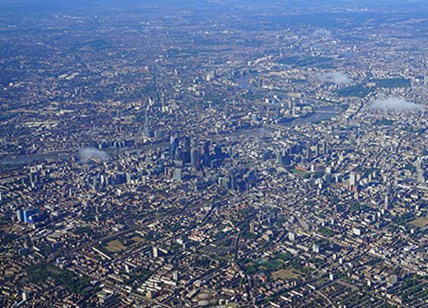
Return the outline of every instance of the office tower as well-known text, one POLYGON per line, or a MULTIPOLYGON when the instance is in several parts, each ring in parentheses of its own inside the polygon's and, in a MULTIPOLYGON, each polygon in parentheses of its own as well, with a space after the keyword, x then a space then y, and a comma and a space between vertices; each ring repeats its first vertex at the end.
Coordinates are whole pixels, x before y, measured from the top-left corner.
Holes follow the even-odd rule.
POLYGON ((332 183, 332 174, 331 167, 327 167, 326 170, 326 172, 324 178, 327 184, 328 184, 332 183))
POLYGON ((201 168, 201 161, 200 154, 198 149, 193 149, 191 152, 191 163, 194 168, 196 168, 196 170, 200 170, 201 168))
POLYGON ((360 195, 357 189, 355 189, 354 192, 354 198, 355 200, 359 200, 359 197, 360 195))
POLYGON ((202 151, 203 161, 205 166, 210 166, 210 141, 206 141, 203 146, 203 153, 202 151))
POLYGON ((184 140, 184 144, 183 159, 183 163, 187 164, 190 163, 191 163, 191 146, 190 139, 189 137, 185 137, 184 140))
POLYGON ((320 251, 320 247, 319 245, 314 243, 312 247, 313 252, 318 254, 320 251))
POLYGON ((327 139, 323 139, 321 142, 321 148, 322 154, 327 154, 328 152, 328 146, 327 139))
POLYGON ((243 179, 245 183, 245 189, 248 190, 255 186, 255 184, 257 180, 257 175, 255 171, 248 171, 245 175, 244 173, 243 179))
POLYGON ((282 151, 282 165, 285 166, 290 164, 292 160, 292 158, 289 153, 290 153, 290 150, 288 149, 286 149, 282 151))
POLYGON ((419 183, 425 183, 425 176, 424 171, 423 160, 420 158, 418 158, 416 162, 416 166, 417 180, 419 183))
POLYGON ((227 150, 227 156, 231 158, 233 158, 233 153, 234 153, 233 151, 233 147, 228 147, 227 150))
POLYGON ((282 160, 282 151, 278 150, 276 153, 276 163, 281 166, 282 166, 283 161, 282 160))
POLYGON ((40 182, 40 172, 36 171, 37 172, 30 172, 29 175, 30 182, 33 187, 40 182))
POLYGON ((152 249, 153 253, 153 257, 156 258, 160 257, 159 256, 159 251, 157 247, 153 247, 152 249))
POLYGON ((384 209, 387 209, 391 207, 391 202, 390 198, 391 192, 391 186, 389 180, 389 179, 386 175, 383 180, 384 180, 385 187, 384 192, 384 209))
POLYGON ((23 219, 25 223, 31 222, 32 221, 31 216, 32 216, 38 213, 39 211, 39 209, 27 209, 29 210, 24 210, 23 213, 23 219))
POLYGON ((174 281, 178 281, 179 279, 179 273, 176 269, 173 273, 173 279, 174 281))
POLYGON ((151 137, 150 122, 148 111, 148 110, 146 107, 144 114, 144 129, 143 133, 144 137, 148 137, 147 138, 151 137))
POLYGON ((220 145, 216 145, 218 146, 215 146, 214 150, 215 158, 217 159, 222 158, 224 154, 223 155, 222 146, 220 145))
POLYGON ((258 222, 261 223, 263 219, 264 219, 262 210, 260 209, 258 213, 258 222))
POLYGON ((179 138, 176 136, 172 136, 170 140, 170 151, 171 159, 175 160, 178 155, 179 157, 179 138))
POLYGON ((319 145, 317 144, 315 144, 314 148, 314 152, 315 158, 319 156, 319 145))
POLYGON ((249 226, 249 232, 252 234, 256 233, 255 232, 255 224, 254 220, 251 220, 249 226))
POLYGON ((359 179, 358 173, 354 172, 352 172, 350 173, 349 186, 349 190, 357 190, 358 179, 359 179))
POLYGON ((307 144, 306 147, 306 159, 308 159, 308 161, 311 157, 311 148, 310 144, 307 144))
POLYGON ((20 222, 24 222, 24 214, 23 210, 17 210, 16 212, 18 221, 20 222))
POLYGON ((174 179, 177 181, 182 181, 182 169, 180 168, 176 168, 174 171, 174 179))

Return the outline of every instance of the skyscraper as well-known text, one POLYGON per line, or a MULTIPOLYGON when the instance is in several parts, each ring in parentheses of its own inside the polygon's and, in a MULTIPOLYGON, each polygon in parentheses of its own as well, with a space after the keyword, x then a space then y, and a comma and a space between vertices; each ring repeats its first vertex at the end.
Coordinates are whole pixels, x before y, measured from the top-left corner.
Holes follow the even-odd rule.
POLYGON ((282 152, 283 151, 280 150, 276 151, 276 163, 281 166, 282 166, 283 161, 282 160, 283 157, 282 152))
POLYGON ((206 166, 210 166, 210 141, 206 141, 203 146, 203 153, 202 153, 204 165, 206 166))
POLYGON ((175 135, 176 136, 172 136, 170 140, 170 151, 171 159, 175 160, 178 155, 179 145, 179 138, 175 135))
POLYGON ((185 137, 184 140, 184 144, 183 159, 183 163, 187 164, 191 162, 191 146, 190 139, 189 137, 185 137))
POLYGON ((24 220, 24 214, 23 210, 17 210, 16 212, 18 221, 21 222, 25 221, 24 220))
POLYGON ((310 144, 307 144, 306 147, 306 159, 308 159, 308 161, 311 157, 311 148, 310 144))
POLYGON ((255 232, 255 224, 254 220, 251 220, 249 226, 249 232, 252 234, 256 233, 255 232))
POLYGON ((191 162, 192 166, 196 168, 196 170, 200 170, 201 168, 201 162, 199 149, 193 149, 191 152, 191 162))
POLYGON ((180 168, 175 168, 174 173, 174 179, 177 181, 182 181, 182 169, 180 168))
POLYGON ((179 273, 176 269, 173 273, 173 279, 174 281, 178 281, 179 279, 179 273))
POLYGON ((323 139, 321 142, 320 147, 321 145, 321 150, 320 148, 321 154, 326 154, 328 151, 328 146, 327 139, 323 139))
POLYGON ((151 137, 150 122, 148 111, 148 110, 146 107, 144 114, 144 129, 143 133, 144 137, 148 137, 147 138, 151 137))
POLYGON ((353 191, 357 190, 357 186, 359 178, 359 177, 358 173, 354 172, 352 172, 350 173, 349 186, 349 190, 351 190, 353 191))
POLYGON ((424 171, 423 160, 420 158, 418 158, 416 162, 416 166, 417 180, 419 183, 424 183, 425 181, 424 171))
POLYGON ((390 199, 389 199, 391 188, 390 190, 390 186, 391 185, 387 184, 385 189, 384 196, 384 208, 387 209, 390 207, 390 199))
POLYGON ((35 208, 31 209, 23 210, 18 210, 17 213, 17 217, 20 222, 26 222, 24 223, 32 222, 31 217, 39 212, 39 209, 35 208))

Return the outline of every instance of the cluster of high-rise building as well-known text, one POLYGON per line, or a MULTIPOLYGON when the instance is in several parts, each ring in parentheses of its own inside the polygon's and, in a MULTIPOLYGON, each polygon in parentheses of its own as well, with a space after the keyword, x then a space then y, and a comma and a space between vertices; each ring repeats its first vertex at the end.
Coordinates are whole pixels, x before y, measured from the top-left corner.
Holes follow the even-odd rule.
POLYGON ((2 128, 0 138, 0 307, 205 307, 302 307, 306 306, 373 307, 425 307, 428 300, 428 135, 426 38, 421 34, 427 22, 418 16, 427 9, 420 5, 401 7, 387 9, 376 6, 358 9, 347 3, 337 7, 281 8, 269 2, 254 6, 202 2, 191 5, 185 3, 166 6, 154 3, 126 4, 128 11, 107 3, 103 11, 89 4, 73 8, 46 8, 46 14, 4 7, 9 14, 0 19, 3 51, 0 56, 0 120, 2 128), (29 29, 27 18, 36 18, 39 22, 29 29))

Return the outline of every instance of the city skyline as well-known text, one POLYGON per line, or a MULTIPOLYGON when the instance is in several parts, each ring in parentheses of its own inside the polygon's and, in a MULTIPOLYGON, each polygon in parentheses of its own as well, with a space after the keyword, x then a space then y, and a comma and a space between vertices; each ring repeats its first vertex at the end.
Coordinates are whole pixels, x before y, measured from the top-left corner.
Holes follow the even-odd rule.
POLYGON ((428 8, 425 1, 256 1, 230 0, 196 1, 23 1, 0 1, 0 282, 0 305, 6 307, 422 307, 428 304, 428 8))

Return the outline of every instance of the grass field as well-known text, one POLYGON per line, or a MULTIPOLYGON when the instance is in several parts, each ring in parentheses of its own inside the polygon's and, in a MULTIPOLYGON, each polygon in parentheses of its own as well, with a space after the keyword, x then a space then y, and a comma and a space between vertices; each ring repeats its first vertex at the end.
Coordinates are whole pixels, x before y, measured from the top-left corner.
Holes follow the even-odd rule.
POLYGON ((120 240, 114 240, 107 243, 105 249, 110 252, 114 253, 125 249, 126 248, 120 240))
POLYGON ((272 273, 272 277, 275 279, 279 279, 288 280, 298 278, 300 277, 300 273, 298 271, 291 269, 282 269, 272 273))
POLYGON ((291 170, 292 173, 305 177, 305 178, 310 176, 308 172, 307 171, 295 168, 291 170))
POLYGON ((134 242, 138 242, 143 243, 147 242, 145 239, 139 236, 135 236, 130 239, 134 241, 134 242))
POLYGON ((415 226, 423 228, 424 227, 428 225, 428 216, 426 217, 421 217, 414 220, 409 223, 413 225, 415 226))

